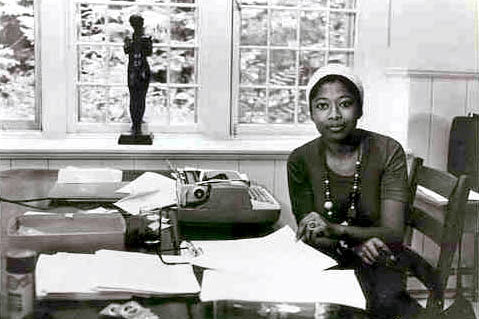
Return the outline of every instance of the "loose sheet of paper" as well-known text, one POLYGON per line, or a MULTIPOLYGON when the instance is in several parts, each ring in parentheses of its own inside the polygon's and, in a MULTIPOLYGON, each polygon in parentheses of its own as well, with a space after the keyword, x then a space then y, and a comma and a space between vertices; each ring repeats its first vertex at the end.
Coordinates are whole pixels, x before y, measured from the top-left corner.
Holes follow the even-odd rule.
POLYGON ((176 189, 176 181, 163 175, 151 172, 146 172, 132 182, 121 188, 117 192, 131 194, 114 203, 114 205, 133 215, 138 215, 142 209, 146 210, 156 208, 169 206, 174 204, 177 202, 176 189))
POLYGON ((330 302, 354 306, 360 308, 365 308, 365 298, 353 271, 324 270, 337 264, 335 260, 300 241, 296 240, 294 232, 286 225, 281 229, 267 236, 258 238, 220 241, 196 241, 192 244, 203 251, 202 255, 191 259, 191 263, 207 268, 203 276, 202 288, 200 299, 205 301, 230 299, 235 300, 285 302, 330 302))
POLYGON ((84 168, 69 166, 70 167, 63 168, 58 171, 58 175, 57 180, 58 183, 114 183, 122 181, 122 171, 117 169, 105 168, 84 168))
POLYGON ((224 300, 260 301, 267 302, 320 302, 340 304, 365 309, 366 301, 353 270, 331 270, 311 272, 306 272, 302 269, 291 272, 271 268, 268 276, 251 276, 214 270, 206 270, 203 275, 202 288, 199 299, 203 301, 224 300))
POLYGON ((289 226, 285 226, 279 230, 267 236, 256 238, 248 239, 213 241, 192 241, 193 245, 203 251, 202 255, 192 259, 192 263, 201 267, 228 271, 233 272, 258 274, 263 273, 269 273, 272 266, 279 265, 286 269, 299 269, 298 267, 318 271, 337 265, 335 260, 300 241, 296 241, 295 234, 289 226))

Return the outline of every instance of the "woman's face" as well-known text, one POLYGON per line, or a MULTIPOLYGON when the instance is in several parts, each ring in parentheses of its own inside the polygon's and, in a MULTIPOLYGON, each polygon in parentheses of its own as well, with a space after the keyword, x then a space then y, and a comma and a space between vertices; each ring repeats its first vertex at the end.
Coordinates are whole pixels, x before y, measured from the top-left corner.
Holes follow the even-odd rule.
POLYGON ((360 115, 360 108, 359 103, 352 92, 351 93, 341 81, 336 80, 331 82, 326 82, 321 85, 314 96, 311 97, 311 117, 322 136, 329 140, 340 141, 349 137, 356 127, 357 121, 360 115))

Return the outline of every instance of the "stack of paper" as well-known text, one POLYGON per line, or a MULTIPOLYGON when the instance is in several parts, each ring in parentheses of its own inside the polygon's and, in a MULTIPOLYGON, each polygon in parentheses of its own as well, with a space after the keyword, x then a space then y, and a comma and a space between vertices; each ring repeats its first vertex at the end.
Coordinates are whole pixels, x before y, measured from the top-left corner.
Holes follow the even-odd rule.
POLYGON ((146 172, 130 183, 118 190, 119 193, 125 193, 130 194, 113 204, 116 206, 133 215, 138 215, 141 210, 147 210, 164 207, 176 204, 177 200, 176 191, 176 181, 163 175, 151 172, 146 172))
POLYGON ((163 265, 156 255, 116 251, 101 250, 93 254, 58 253, 54 255, 40 255, 36 269, 36 293, 39 298, 64 299, 127 299, 134 295, 141 296, 163 296, 196 294, 200 291, 199 286, 191 266, 186 264, 178 265, 163 265))
POLYGON ((58 183, 113 183, 122 181, 122 171, 117 169, 105 168, 84 168, 76 167, 68 166, 70 167, 63 168, 59 170, 57 180, 58 183))
POLYGON ((197 241, 192 243, 203 251, 202 255, 191 260, 193 264, 207 268, 204 272, 200 299, 204 301, 219 300, 232 300, 278 302, 324 302, 342 304, 364 309, 366 304, 364 296, 353 270, 325 270, 337 264, 333 259, 296 239, 293 230, 286 226, 270 235, 260 238, 222 241, 197 241))

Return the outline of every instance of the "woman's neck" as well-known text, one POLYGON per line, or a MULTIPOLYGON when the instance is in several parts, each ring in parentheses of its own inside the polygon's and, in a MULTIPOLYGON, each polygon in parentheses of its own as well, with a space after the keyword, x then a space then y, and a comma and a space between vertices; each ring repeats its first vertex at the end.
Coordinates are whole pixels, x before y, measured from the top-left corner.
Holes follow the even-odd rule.
POLYGON ((354 133, 346 139, 340 141, 336 141, 326 140, 325 142, 328 153, 337 157, 349 157, 356 154, 360 143, 360 138, 358 133, 354 133))

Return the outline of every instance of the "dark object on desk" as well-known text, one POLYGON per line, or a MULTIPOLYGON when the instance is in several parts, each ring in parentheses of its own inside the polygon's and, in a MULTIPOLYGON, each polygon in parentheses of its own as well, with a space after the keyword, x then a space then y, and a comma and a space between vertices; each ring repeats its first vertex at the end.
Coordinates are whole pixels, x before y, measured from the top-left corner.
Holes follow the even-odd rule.
POLYGON ((134 30, 133 38, 125 37, 124 51, 128 56, 129 60, 128 65, 128 86, 130 94, 130 102, 129 109, 132 122, 131 135, 120 135, 119 144, 146 144, 151 145, 153 137, 151 134, 143 135, 141 127, 146 105, 145 101, 151 74, 149 65, 146 57, 152 54, 152 38, 144 35, 144 30, 143 26, 144 20, 140 15, 131 15, 129 21, 134 30))
POLYGON ((433 278, 433 282, 423 282, 431 290, 427 303, 427 313, 433 317, 437 315, 443 310, 444 302, 444 294, 449 277, 452 272, 453 258, 462 236, 466 204, 469 191, 467 176, 463 175, 457 177, 449 173, 421 165, 423 160, 415 157, 412 164, 409 184, 415 195, 414 202, 407 217, 406 226, 405 242, 411 245, 413 230, 419 231, 438 245, 440 249, 437 265, 433 271, 438 273, 425 278, 433 278), (422 194, 416 191, 418 184, 448 199, 447 205, 441 205, 421 198, 422 194))
POLYGON ((243 180, 238 172, 232 171, 214 171, 213 178, 208 178, 207 170, 184 170, 178 172, 179 197, 178 220, 182 223, 211 224, 271 224, 277 221, 280 211, 280 206, 276 199, 271 195, 267 189, 259 185, 253 185, 247 180, 243 180))
POLYGON ((10 219, 7 231, 7 236, 9 244, 9 248, 24 249, 32 249, 38 252, 56 252, 60 251, 71 252, 93 252, 99 249, 104 249, 121 250, 125 248, 124 241, 126 226, 123 218, 119 213, 105 214, 88 214, 76 213, 71 215, 63 214, 37 215, 24 215, 10 219))

